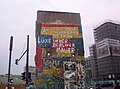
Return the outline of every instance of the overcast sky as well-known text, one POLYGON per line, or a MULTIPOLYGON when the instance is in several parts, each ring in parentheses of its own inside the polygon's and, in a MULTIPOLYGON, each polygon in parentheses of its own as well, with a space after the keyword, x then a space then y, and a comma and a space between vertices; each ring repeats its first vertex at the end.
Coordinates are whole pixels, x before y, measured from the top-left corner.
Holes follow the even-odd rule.
POLYGON ((8 72, 8 68, 9 50, 10 36, 13 36, 13 46, 12 59, 11 73, 14 74, 21 74, 21 73, 23 70, 24 64, 25 66, 26 55, 23 57, 17 66, 15 64, 15 59, 20 57, 22 54, 26 49, 26 43, 27 35, 30 35, 30 63, 28 64, 32 65, 36 65, 34 64, 35 48, 35 27, 36 15, 38 10, 44 10, 70 12, 75 12, 80 13, 82 26, 84 39, 85 55, 85 57, 89 56, 89 46, 93 44, 94 43, 93 28, 100 25, 100 24, 104 22, 104 20, 110 19, 113 20, 120 22, 120 0, 0 0, 0 74, 5 74, 8 72))

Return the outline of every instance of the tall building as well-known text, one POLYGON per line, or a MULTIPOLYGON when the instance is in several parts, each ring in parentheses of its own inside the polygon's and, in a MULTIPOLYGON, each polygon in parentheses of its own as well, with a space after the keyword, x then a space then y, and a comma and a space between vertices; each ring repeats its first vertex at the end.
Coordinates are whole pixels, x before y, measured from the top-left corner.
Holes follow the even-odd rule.
POLYGON ((116 81, 120 79, 120 25, 119 23, 115 23, 111 21, 109 21, 104 23, 98 27, 94 29, 94 35, 96 47, 97 59, 96 57, 97 62, 96 60, 97 64, 96 62, 97 66, 96 66, 98 69, 98 74, 97 72, 98 76, 97 78, 99 81, 103 80, 101 81, 106 80, 112 80, 116 81))
POLYGON ((107 21, 109 22, 106 22, 94 29, 94 35, 95 43, 99 42, 105 39, 106 38, 113 39, 120 40, 120 23, 115 23, 111 21, 107 21))
POLYGON ((91 60, 90 56, 86 58, 85 59, 85 76, 86 84, 87 86, 91 86, 92 84, 92 73, 91 60))
POLYGON ((92 70, 91 69, 92 73, 92 78, 93 80, 97 80, 98 78, 98 67, 97 63, 98 65, 97 60, 97 54, 96 45, 94 44, 89 47, 90 55, 89 59, 91 64, 91 68, 92 70))

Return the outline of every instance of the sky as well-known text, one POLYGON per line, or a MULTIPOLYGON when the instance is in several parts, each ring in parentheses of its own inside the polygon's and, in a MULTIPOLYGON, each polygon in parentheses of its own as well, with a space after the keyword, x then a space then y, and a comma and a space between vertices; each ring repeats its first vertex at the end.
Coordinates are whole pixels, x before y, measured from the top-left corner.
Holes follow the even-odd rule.
POLYGON ((26 56, 25 54, 21 60, 20 60, 18 65, 15 65, 15 59, 19 58, 26 49, 27 34, 28 35, 30 36, 30 48, 29 65, 35 66, 34 60, 35 52, 36 49, 35 44, 35 23, 37 16, 37 11, 39 10, 54 11, 71 12, 80 13, 81 19, 82 28, 83 32, 84 45, 85 53, 85 57, 88 57, 89 55, 89 45, 90 47, 93 43, 94 45, 94 40, 93 29, 103 23, 107 20, 111 20, 115 21, 120 22, 120 0, 0 0, 0 46, 0 74, 7 74, 8 72, 9 52, 10 37, 13 36, 13 48, 12 55, 11 60, 12 58, 11 65, 11 73, 14 74, 21 74, 25 65, 26 60, 26 56))

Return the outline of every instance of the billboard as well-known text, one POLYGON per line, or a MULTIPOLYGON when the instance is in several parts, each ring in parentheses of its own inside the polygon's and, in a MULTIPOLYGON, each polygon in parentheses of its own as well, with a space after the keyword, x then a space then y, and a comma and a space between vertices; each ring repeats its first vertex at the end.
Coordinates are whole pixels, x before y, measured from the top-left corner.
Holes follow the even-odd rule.
POLYGON ((120 46, 111 46, 110 49, 112 57, 113 56, 120 56, 120 46))
POLYGON ((102 58, 108 56, 120 56, 120 46, 108 46, 107 44, 107 46, 100 48, 97 49, 97 52, 98 58, 102 58))
POLYGON ((119 40, 111 39, 107 39, 109 38, 105 39, 101 41, 96 44, 97 49, 97 53, 98 59, 101 58, 109 56, 120 56, 120 44, 119 40))
POLYGON ((101 58, 111 55, 110 54, 109 46, 106 45, 106 46, 99 48, 97 48, 97 53, 98 59, 101 58))

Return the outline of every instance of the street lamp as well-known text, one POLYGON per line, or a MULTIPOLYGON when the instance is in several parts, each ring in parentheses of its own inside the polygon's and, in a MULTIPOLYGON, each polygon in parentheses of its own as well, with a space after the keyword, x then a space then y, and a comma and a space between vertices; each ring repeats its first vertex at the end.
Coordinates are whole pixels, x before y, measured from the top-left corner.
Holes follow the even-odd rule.
POLYGON ((21 59, 25 54, 26 53, 27 53, 26 60, 26 74, 25 72, 26 76, 26 89, 28 87, 29 79, 29 72, 28 68, 29 64, 29 35, 27 35, 27 48, 20 58, 15 60, 15 64, 18 65, 18 61, 22 60, 21 59))
POLYGON ((10 45, 9 52, 10 50, 9 56, 9 60, 8 73, 8 87, 7 85, 8 89, 10 89, 11 88, 10 83, 10 77, 11 65, 11 58, 12 52, 13 40, 13 36, 11 36, 10 41, 10 45))

